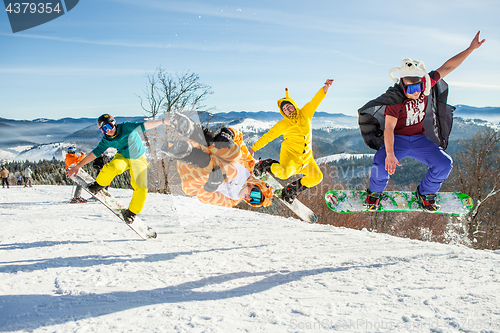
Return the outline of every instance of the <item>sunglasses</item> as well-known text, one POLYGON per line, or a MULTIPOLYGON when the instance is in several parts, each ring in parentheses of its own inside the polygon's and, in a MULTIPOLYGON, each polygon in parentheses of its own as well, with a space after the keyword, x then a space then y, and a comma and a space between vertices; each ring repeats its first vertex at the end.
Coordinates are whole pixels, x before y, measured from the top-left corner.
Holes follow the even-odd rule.
POLYGON ((261 190, 257 187, 255 187, 251 190, 250 195, 250 203, 253 204, 260 204, 262 200, 262 194, 261 190))
POLYGON ((115 128, 113 124, 109 123, 101 127, 100 128, 103 133, 106 134, 106 132, 111 130, 115 128))
POLYGON ((411 95, 417 92, 419 93, 422 92, 423 88, 423 83, 421 82, 405 86, 405 90, 406 94, 411 95))

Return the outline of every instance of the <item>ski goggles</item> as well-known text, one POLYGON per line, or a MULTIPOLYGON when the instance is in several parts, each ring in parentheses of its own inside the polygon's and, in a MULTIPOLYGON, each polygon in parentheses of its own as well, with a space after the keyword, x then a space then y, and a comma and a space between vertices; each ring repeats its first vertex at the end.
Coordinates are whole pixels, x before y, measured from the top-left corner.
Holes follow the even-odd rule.
POLYGON ((423 88, 423 83, 421 82, 405 86, 405 90, 406 94, 411 95, 417 92, 419 93, 422 92, 423 88))
POLYGON ((250 195, 250 203, 258 205, 261 204, 262 200, 262 193, 259 187, 256 186, 251 190, 250 195))
POLYGON ((111 123, 109 123, 105 125, 101 127, 100 126, 101 131, 105 134, 106 134, 108 130, 109 131, 115 128, 113 124, 111 123))

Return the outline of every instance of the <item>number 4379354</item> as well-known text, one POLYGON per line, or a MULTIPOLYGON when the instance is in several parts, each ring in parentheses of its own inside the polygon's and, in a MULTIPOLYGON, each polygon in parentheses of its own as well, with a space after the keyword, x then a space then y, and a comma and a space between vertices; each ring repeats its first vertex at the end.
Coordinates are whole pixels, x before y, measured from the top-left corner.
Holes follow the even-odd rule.
POLYGON ((58 4, 57 2, 53 8, 51 3, 9 3, 7 7, 6 6, 6 10, 9 14, 13 13, 16 14, 23 13, 23 14, 28 12, 32 14, 37 13, 42 14, 46 13, 47 14, 54 12, 60 13, 61 11, 59 2, 58 4))

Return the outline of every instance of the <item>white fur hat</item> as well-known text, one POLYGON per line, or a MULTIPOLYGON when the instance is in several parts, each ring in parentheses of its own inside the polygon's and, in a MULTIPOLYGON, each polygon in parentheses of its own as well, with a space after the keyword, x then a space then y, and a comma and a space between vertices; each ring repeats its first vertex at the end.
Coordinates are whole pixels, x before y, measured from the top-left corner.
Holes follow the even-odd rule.
POLYGON ((425 77, 426 82, 425 86, 424 95, 428 96, 430 93, 431 85, 431 81, 429 76, 422 61, 414 60, 408 58, 404 58, 406 59, 401 60, 401 67, 395 67, 390 70, 389 74, 392 80, 396 83, 399 82, 397 78, 393 76, 393 72, 397 71, 400 78, 407 77, 425 77))

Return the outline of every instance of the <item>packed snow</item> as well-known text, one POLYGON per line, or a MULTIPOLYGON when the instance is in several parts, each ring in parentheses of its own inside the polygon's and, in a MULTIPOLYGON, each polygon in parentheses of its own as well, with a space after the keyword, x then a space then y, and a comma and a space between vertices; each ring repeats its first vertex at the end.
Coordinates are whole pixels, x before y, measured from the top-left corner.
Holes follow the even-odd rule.
MULTIPOLYGON (((37 186, 26 188, 14 186, 0 191, 0 331, 29 332, 317 332, 326 331, 359 332, 500 332, 500 251, 479 251, 464 247, 396 238, 386 235, 316 224, 308 224, 296 219, 276 217, 254 212, 203 205, 193 198, 150 193, 141 218, 158 232, 158 239, 143 241, 100 203, 70 204, 72 186, 37 186)), ((130 199, 131 190, 110 189, 126 205, 130 199)))
POLYGON ((344 159, 350 159, 352 158, 357 159, 367 157, 372 157, 375 155, 373 154, 357 154, 342 153, 338 154, 335 154, 319 158, 316 159, 317 164, 328 163, 335 162, 344 159))

